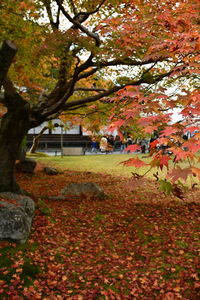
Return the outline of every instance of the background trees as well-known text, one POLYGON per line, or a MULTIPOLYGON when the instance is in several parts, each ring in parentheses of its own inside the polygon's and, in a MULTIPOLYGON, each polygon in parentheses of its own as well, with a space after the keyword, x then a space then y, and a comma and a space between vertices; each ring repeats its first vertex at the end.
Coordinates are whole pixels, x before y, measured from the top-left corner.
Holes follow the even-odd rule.
MULTIPOLYGON (((97 1, 65 0, 49 0, 7 1, 3 0, 1 4, 1 23, 2 29, 0 35, 1 41, 10 40, 15 43, 4 42, 0 51, 0 78, 4 94, 0 102, 7 108, 7 113, 2 117, 0 132, 0 191, 6 190, 19 191, 14 178, 14 165, 18 149, 22 139, 29 129, 58 116, 62 111, 69 112, 81 109, 87 110, 89 104, 102 99, 107 103, 112 101, 112 113, 111 117, 114 121, 113 126, 120 130, 120 126, 128 126, 142 112, 143 116, 148 118, 148 123, 139 124, 153 130, 162 120, 167 120, 162 112, 180 105, 189 122, 193 116, 199 115, 199 99, 198 90, 193 89, 191 95, 174 98, 166 97, 165 91, 168 85, 174 85, 176 80, 179 91, 184 79, 194 80, 196 89, 199 67, 199 1, 155 1, 139 0, 135 1, 101 0, 97 1), (110 84, 106 88, 101 86, 100 82, 96 83, 95 79, 103 76, 110 79, 110 84), (85 93, 75 98, 76 89, 85 93), (113 119, 116 114, 121 116, 120 120, 113 119), (111 101, 109 96, 117 92, 111 101), (89 84, 85 88, 85 79, 89 84), (155 118, 158 113, 162 116, 155 118), (6 45, 8 51, 4 51, 6 45)), ((188 83, 183 87, 188 90, 188 83)))

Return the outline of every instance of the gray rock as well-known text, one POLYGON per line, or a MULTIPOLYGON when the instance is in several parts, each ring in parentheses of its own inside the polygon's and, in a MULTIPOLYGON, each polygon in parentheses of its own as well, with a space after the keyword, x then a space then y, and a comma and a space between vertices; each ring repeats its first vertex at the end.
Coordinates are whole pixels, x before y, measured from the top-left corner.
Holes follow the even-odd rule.
POLYGON ((99 186, 96 184, 92 182, 88 182, 86 183, 73 183, 69 184, 63 188, 61 192, 65 197, 68 196, 76 196, 74 197, 83 196, 97 199, 102 200, 105 198, 105 194, 103 189, 99 186))
POLYGON ((46 174, 49 175, 57 175, 59 172, 54 168, 48 167, 44 167, 44 169, 43 169, 46 174))
POLYGON ((32 159, 26 159, 22 161, 20 161, 17 163, 16 163, 15 167, 17 171, 25 173, 32 174, 34 173, 34 170, 36 166, 36 161, 32 159))
POLYGON ((24 243, 27 239, 31 228, 32 220, 35 210, 35 205, 33 200, 29 197, 7 192, 3 193, 0 193, 0 240, 5 240, 21 244, 24 243))

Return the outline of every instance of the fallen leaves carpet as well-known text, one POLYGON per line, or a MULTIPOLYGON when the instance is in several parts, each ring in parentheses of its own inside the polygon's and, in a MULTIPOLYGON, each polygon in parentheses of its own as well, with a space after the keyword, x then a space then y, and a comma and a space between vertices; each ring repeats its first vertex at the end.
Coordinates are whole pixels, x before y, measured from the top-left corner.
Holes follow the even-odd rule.
POLYGON ((184 201, 158 192, 150 183, 135 192, 127 189, 125 178, 114 177, 110 175, 66 171, 62 174, 51 176, 45 175, 41 170, 34 176, 19 176, 19 183, 32 195, 37 207, 30 236, 25 245, 16 245, 6 242, 0 242, 0 299, 72 299, 76 300, 103 299, 159 299, 169 300, 176 299, 200 300, 200 267, 199 263, 200 245, 200 204, 198 200, 198 192, 186 195, 184 201), (87 198, 69 199, 62 201, 49 199, 53 196, 59 195, 60 191, 67 183, 93 181, 103 187, 107 195, 106 199, 102 201, 96 201, 87 198))

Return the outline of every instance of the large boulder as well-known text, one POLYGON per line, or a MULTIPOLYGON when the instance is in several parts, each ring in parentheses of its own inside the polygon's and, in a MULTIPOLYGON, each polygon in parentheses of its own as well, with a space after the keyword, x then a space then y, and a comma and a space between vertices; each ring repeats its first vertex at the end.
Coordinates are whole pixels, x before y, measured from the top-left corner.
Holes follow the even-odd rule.
POLYGON ((32 174, 34 173, 34 170, 36 166, 36 161, 32 159, 26 158, 27 159, 17 162, 15 166, 17 171, 25 173, 32 174))
POLYGON ((61 192, 63 196, 68 197, 66 196, 72 197, 76 197, 83 196, 89 198, 93 198, 98 200, 102 200, 105 198, 105 194, 103 189, 95 183, 91 182, 87 182, 85 183, 71 183, 64 187, 61 192))
POLYGON ((3 192, 5 193, 0 193, 0 240, 4 240, 22 244, 27 240, 31 228, 32 220, 35 210, 35 205, 33 200, 29 197, 16 194, 8 192, 3 192))

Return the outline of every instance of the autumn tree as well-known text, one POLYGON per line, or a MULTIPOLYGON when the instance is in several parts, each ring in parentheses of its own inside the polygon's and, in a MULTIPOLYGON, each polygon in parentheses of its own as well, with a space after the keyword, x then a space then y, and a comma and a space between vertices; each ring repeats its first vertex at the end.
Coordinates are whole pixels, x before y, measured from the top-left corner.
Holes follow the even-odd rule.
MULTIPOLYGON (((60 115, 63 110, 68 113, 84 109, 92 109, 91 103, 102 100, 105 104, 112 102, 114 115, 125 112, 120 124, 124 126, 124 119, 128 125, 130 118, 135 118, 142 110, 145 114, 149 112, 153 113, 176 105, 174 99, 166 99, 164 93, 160 93, 160 89, 163 85, 170 84, 197 73, 199 53, 199 1, 173 0, 169 1, 137 0, 133 1, 105 0, 90 1, 74 0, 29 0, 25 1, 3 0, 0 5, 0 14, 1 24, 0 38, 2 42, 0 50, 0 83, 3 93, 0 101, 7 110, 1 119, 0 136, 0 191, 21 192, 15 180, 14 167, 17 153, 21 142, 29 129, 37 126, 60 115), (111 84, 106 88, 94 83, 95 76, 105 76, 111 80, 111 84), (85 92, 82 97, 74 97, 78 90, 85 92), (85 86, 84 80, 92 84, 85 86), (115 96, 110 100, 109 95, 115 96)), ((186 105, 187 101, 183 100, 182 104, 186 105)))

